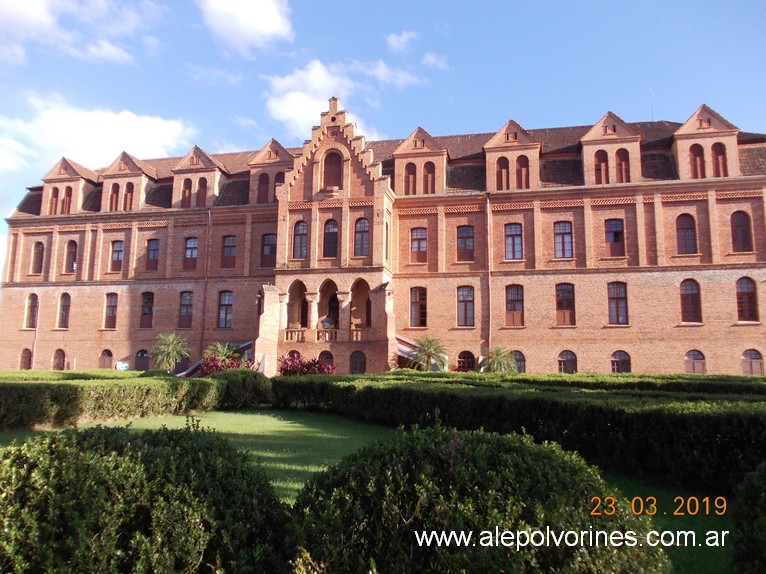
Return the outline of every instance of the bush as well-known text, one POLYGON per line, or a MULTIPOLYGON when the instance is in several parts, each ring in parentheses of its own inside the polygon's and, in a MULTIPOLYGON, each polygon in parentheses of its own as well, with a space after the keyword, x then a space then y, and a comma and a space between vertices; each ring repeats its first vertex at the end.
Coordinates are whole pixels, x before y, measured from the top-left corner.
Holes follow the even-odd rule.
POLYGON ((745 574, 760 574, 766 571, 766 490, 764 486, 766 482, 766 461, 754 471, 746 475, 743 481, 737 489, 732 512, 732 526, 733 562, 738 573, 745 574))
POLYGON ((19 572, 150 572, 285 571, 288 557, 287 512, 263 471, 252 462, 247 454, 233 448, 225 439, 191 421, 185 429, 146 431, 137 435, 124 428, 95 428, 79 433, 72 431, 50 435, 7 450, 0 461, 0 492, 14 494, 0 497, 0 570, 19 572))
POLYGON ((238 356, 227 358, 221 358, 211 355, 203 358, 198 371, 200 376, 206 376, 215 373, 233 369, 247 369, 254 370, 258 366, 251 360, 238 356))
POLYGON ((318 358, 307 359, 299 355, 281 356, 278 360, 278 372, 282 375, 288 376, 297 375, 333 374, 335 370, 334 365, 323 361, 318 358))
POLYGON ((400 431, 393 439, 372 444, 318 475, 303 488, 293 508, 300 531, 300 542, 314 560, 326 564, 328 572, 447 572, 669 572, 669 563, 661 549, 639 546, 638 538, 652 529, 648 517, 620 514, 595 518, 589 516, 591 497, 612 495, 621 500, 616 491, 607 486, 596 469, 587 465, 579 456, 564 451, 556 445, 538 445, 526 436, 460 431, 438 427, 425 430, 400 431), (499 545, 487 549, 487 531, 494 536, 496 526, 501 531, 551 531, 622 532, 637 539, 634 547, 589 544, 528 546, 520 550, 499 545), (416 543, 415 531, 473 531, 475 546, 421 546, 416 543))
POLYGON ((232 410, 250 408, 260 404, 272 404, 271 380, 263 374, 247 368, 220 371, 210 376, 210 378, 220 383, 222 387, 219 391, 219 395, 216 408, 223 410, 232 410))

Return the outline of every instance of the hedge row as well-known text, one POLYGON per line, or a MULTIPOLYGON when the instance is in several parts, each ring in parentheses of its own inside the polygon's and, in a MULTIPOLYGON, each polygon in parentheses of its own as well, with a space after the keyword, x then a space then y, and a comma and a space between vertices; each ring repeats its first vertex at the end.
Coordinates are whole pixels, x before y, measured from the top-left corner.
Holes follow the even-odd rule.
POLYGON ((415 377, 411 380, 369 381, 365 379, 335 382, 325 377, 276 377, 272 382, 275 404, 283 408, 306 408, 327 411, 389 425, 432 424, 437 418, 444 424, 463 429, 483 429, 502 433, 526 431, 538 440, 556 441, 567 449, 576 450, 592 463, 633 475, 661 477, 673 482, 730 490, 761 461, 766 448, 766 404, 745 396, 740 400, 727 400, 721 397, 690 401, 691 395, 665 393, 586 391, 577 388, 529 387, 490 388, 446 383, 438 379, 415 377))
POLYGON ((261 374, 239 369, 214 374, 207 378, 187 379, 161 374, 150 376, 93 380, 79 378, 64 382, 24 382, 0 383, 0 428, 5 429, 38 425, 71 426, 79 420, 98 420, 179 414, 197 411, 239 409, 270 402, 270 381, 261 374))

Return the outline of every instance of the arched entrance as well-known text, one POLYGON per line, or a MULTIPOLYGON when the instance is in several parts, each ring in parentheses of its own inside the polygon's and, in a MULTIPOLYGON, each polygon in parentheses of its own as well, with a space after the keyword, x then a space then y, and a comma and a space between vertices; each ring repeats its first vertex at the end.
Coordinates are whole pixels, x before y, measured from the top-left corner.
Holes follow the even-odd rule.
POLYGON ((53 370, 64 370, 65 366, 65 361, 66 357, 65 353, 62 349, 58 349, 54 352, 53 359, 53 370))
POLYGON ((22 370, 30 370, 32 367, 32 362, 33 356, 31 350, 27 348, 24 348, 21 353, 20 358, 19 368, 22 370))
POLYGON ((113 356, 112 352, 108 349, 104 349, 99 357, 99 368, 108 369, 112 368, 112 364, 113 356))

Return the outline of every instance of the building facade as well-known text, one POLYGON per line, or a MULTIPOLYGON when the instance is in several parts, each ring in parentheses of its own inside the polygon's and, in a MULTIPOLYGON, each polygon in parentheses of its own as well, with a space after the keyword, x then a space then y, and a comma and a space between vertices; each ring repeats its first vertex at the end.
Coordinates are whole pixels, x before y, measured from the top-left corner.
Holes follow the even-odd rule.
POLYGON ((63 157, 23 198, 11 217, 1 300, 4 328, 0 336, 0 368, 83 369, 126 362, 134 369, 149 369, 149 352, 158 334, 173 330, 189 340, 193 362, 212 341, 246 343, 267 374, 274 373, 278 357, 293 352, 334 362, 338 372, 380 372, 400 364, 417 339, 434 336, 445 344, 451 369, 473 369, 486 349, 498 346, 511 350, 526 372, 697 372, 762 374, 766 344, 762 290, 766 281, 766 135, 742 132, 704 104, 685 122, 625 122, 609 111, 595 125, 526 130, 511 119, 496 132, 435 137, 419 127, 406 139, 366 142, 334 97, 302 147, 289 149, 272 139, 259 151, 210 155, 196 145, 183 157, 144 160, 123 152, 107 168, 94 171, 63 157))

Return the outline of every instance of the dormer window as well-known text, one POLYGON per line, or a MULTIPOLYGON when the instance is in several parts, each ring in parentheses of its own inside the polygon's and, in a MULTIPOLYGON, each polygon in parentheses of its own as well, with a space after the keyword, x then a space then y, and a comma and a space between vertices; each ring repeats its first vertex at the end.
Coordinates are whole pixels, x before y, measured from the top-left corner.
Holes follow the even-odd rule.
POLYGON ((625 148, 619 148, 616 153, 616 173, 617 183, 630 183, 630 178, 629 153, 625 148))
POLYGON ((608 156, 605 150, 600 150, 595 153, 594 160, 594 166, 595 184, 609 184, 608 156))
POLYGON ((705 167, 704 151, 701 145, 694 144, 689 148, 690 172, 691 179, 702 179, 706 178, 705 167))
POLYGON ((718 142, 712 145, 712 149, 713 177, 728 177, 728 171, 726 149, 725 144, 718 142))

